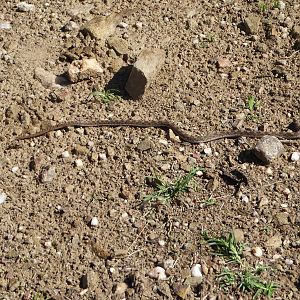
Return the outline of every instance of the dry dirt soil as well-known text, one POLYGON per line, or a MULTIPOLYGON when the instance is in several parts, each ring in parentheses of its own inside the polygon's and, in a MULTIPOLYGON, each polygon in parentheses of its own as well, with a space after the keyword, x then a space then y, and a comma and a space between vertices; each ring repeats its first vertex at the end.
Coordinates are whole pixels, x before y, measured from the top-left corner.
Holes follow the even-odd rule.
POLYGON ((237 275, 263 265, 268 267, 258 277, 262 283, 272 283, 277 286, 271 298, 278 299, 300 299, 300 260, 299 161, 290 161, 291 154, 300 150, 299 142, 285 144, 285 153, 268 165, 264 165, 255 158, 251 150, 258 142, 254 139, 227 139, 199 145, 182 144, 170 137, 168 131, 152 128, 70 128, 29 140, 15 141, 17 135, 63 121, 116 118, 151 120, 168 119, 187 132, 203 135, 212 132, 237 128, 258 130, 285 131, 293 118, 299 117, 300 86, 299 81, 299 1, 185 0, 98 1, 88 0, 44 1, 32 0, 35 11, 21 12, 16 8, 18 1, 1 0, 0 23, 12 26, 0 30, 0 104, 1 108, 0 205, 0 299, 252 299, 256 290, 239 287, 239 279, 224 287, 219 275, 226 269, 237 275), (141 50, 147 48, 160 48, 166 51, 166 60, 141 100, 133 100, 124 93, 123 84, 127 67, 133 64, 141 50), (104 43, 81 32, 81 27, 94 17, 123 11, 129 8, 134 12, 124 17, 113 35, 121 38, 127 47, 126 53, 119 54, 104 43), (63 78, 73 59, 96 58, 104 70, 99 76, 61 86, 43 84, 35 74, 38 67, 63 78), (196 167, 204 168, 204 172, 198 172, 186 191, 177 195, 167 203, 163 201, 143 202, 144 196, 155 192, 155 188, 147 183, 146 176, 158 176, 170 185, 196 167), (205 235, 215 238, 228 235, 231 231, 244 245, 242 264, 228 263, 225 258, 216 256, 205 240, 205 235), (94 89, 102 90, 115 86, 123 98, 107 103, 89 96, 94 89), (157 265, 165 269, 166 281, 151 277, 151 272, 157 265), (191 267, 200 264, 203 277, 191 277, 191 267), (92 218, 96 218, 99 224, 91 225, 92 218))

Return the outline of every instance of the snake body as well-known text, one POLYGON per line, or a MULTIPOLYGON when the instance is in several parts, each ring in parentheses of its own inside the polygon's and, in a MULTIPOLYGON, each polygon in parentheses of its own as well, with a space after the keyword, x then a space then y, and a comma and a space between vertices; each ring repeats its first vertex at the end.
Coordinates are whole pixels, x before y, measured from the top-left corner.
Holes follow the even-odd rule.
POLYGON ((60 123, 42 130, 36 133, 26 135, 22 135, 17 138, 17 140, 22 140, 34 138, 44 135, 50 132, 71 127, 121 127, 119 126, 134 127, 147 128, 151 127, 165 129, 169 129, 173 131, 175 135, 179 136, 182 142, 186 142, 193 144, 205 143, 226 138, 237 138, 241 137, 256 138, 260 138, 266 135, 274 136, 282 140, 293 140, 300 139, 300 131, 292 132, 271 132, 248 130, 232 130, 214 133, 209 135, 203 136, 188 134, 179 128, 178 126, 171 122, 166 120, 153 121, 133 120, 94 120, 90 121, 72 121, 68 122, 60 123))

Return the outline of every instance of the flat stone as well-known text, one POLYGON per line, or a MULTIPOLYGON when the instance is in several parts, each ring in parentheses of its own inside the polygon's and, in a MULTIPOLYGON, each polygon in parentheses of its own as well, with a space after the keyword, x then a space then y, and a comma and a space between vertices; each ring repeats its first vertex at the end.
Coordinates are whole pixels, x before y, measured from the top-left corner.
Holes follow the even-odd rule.
POLYGON ((68 70, 67 73, 69 80, 74 83, 93 77, 98 77, 102 72, 103 74, 103 70, 102 68, 95 58, 83 58, 85 59, 73 61, 68 70))
POLYGON ((56 176, 56 170, 54 166, 50 166, 48 167, 47 167, 41 172, 40 176, 40 180, 43 184, 44 183, 52 182, 56 176))
POLYGON ((110 48, 114 49, 116 53, 121 54, 119 55, 123 55, 127 53, 128 53, 128 45, 127 41, 123 39, 116 36, 111 36, 107 41, 108 44, 110 48))
POLYGON ((244 239, 244 234, 243 230, 236 228, 232 230, 233 234, 235 238, 236 242, 242 242, 244 239))
POLYGON ((203 277, 189 277, 185 279, 184 283, 189 286, 195 287, 201 284, 203 280, 203 277))
POLYGON ((128 285, 126 283, 122 282, 117 284, 116 284, 114 288, 114 292, 116 295, 120 295, 124 294, 128 287, 128 285))
POLYGON ((249 15, 249 16, 245 18, 244 22, 245 32, 248 34, 252 34, 250 35, 257 34, 259 32, 260 22, 260 18, 255 15, 249 15))
POLYGON ((110 36, 113 35, 117 26, 121 21, 124 16, 129 16, 132 12, 132 10, 125 10, 122 12, 118 13, 114 12, 107 16, 98 16, 87 22, 81 30, 85 33, 86 33, 90 34, 93 38, 104 41, 110 36))
POLYGON ((282 236, 279 234, 277 234, 273 236, 268 239, 265 244, 266 247, 274 248, 278 248, 282 246, 282 236))
POLYGON ((261 138, 257 144, 254 149, 254 152, 257 158, 258 158, 265 163, 269 163, 273 160, 279 157, 284 151, 284 147, 282 143, 281 143, 279 139, 273 136, 265 136, 261 138))
POLYGON ((288 215, 289 216, 287 213, 283 212, 279 213, 276 214, 276 218, 278 225, 282 226, 283 225, 289 225, 290 223, 288 219, 288 215))
POLYGON ((110 72, 115 73, 119 71, 122 67, 124 62, 123 61, 121 58, 117 57, 115 58, 114 58, 110 64, 110 66, 108 68, 110 72))
POLYGON ((217 59, 217 64, 218 68, 226 68, 231 66, 231 63, 229 59, 227 58, 221 57, 217 59))
POLYGON ((132 70, 126 83, 125 88, 129 95, 134 99, 140 99, 143 95, 162 66, 164 62, 165 58, 165 51, 161 49, 144 49, 140 54, 136 62, 133 66, 132 70))
POLYGON ((85 155, 89 153, 89 149, 85 146, 80 145, 76 145, 73 149, 72 152, 74 152, 74 154, 79 155, 85 155))
POLYGON ((18 12, 34 12, 35 10, 35 6, 34 4, 30 4, 25 2, 21 2, 17 4, 16 7, 18 12))
POLYGON ((50 72, 43 69, 44 68, 37 67, 34 72, 34 78, 38 80, 45 88, 61 88, 62 86, 58 84, 57 83, 57 76, 54 74, 50 72))
POLYGON ((190 290, 191 290, 189 285, 184 285, 177 283, 176 282, 173 286, 173 292, 181 299, 186 299, 188 296, 190 292, 190 290))
POLYGON ((144 140, 137 145, 137 149, 141 151, 145 151, 151 149, 152 145, 150 140, 148 139, 146 139, 144 140))
POLYGON ((158 281, 158 285, 157 287, 159 292, 167 298, 165 299, 172 299, 172 296, 169 285, 167 282, 161 281, 159 283, 158 281))

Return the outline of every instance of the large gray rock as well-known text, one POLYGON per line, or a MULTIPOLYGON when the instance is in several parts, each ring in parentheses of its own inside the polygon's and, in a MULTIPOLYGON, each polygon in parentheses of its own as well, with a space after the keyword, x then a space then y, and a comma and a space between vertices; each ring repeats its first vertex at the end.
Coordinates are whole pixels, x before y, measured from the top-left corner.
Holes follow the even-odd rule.
POLYGON ((273 160, 279 157, 284 151, 284 147, 282 143, 281 143, 279 139, 273 136, 269 136, 265 135, 267 136, 262 137, 259 141, 254 149, 254 152, 257 158, 258 158, 267 164, 271 162, 273 160))
POLYGON ((165 51, 161 49, 144 49, 140 54, 136 62, 133 66, 132 70, 127 81, 125 88, 129 95, 134 99, 140 99, 143 95, 146 90, 149 86, 156 75, 161 68, 164 62, 165 58, 165 51))

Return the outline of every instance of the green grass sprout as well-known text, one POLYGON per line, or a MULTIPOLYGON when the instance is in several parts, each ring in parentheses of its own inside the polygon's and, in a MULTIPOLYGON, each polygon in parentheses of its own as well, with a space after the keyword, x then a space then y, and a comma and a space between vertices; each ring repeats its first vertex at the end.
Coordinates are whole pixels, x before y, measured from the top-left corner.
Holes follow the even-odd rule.
POLYGON ((108 103, 112 101, 120 100, 121 98, 122 97, 118 95, 119 93, 119 91, 115 89, 107 89, 109 90, 97 91, 97 90, 92 92, 91 95, 94 99, 99 100, 100 100, 104 103, 108 103))
POLYGON ((275 283, 271 282, 263 282, 258 276, 261 272, 262 269, 259 267, 254 270, 245 270, 242 274, 240 279, 240 283, 238 287, 242 292, 250 292, 254 293, 254 298, 256 298, 260 296, 260 295, 264 295, 270 297, 271 297, 278 286, 275 283))
POLYGON ((207 243, 215 250, 214 254, 218 256, 225 257, 228 261, 229 262, 234 262, 240 264, 242 260, 242 252, 244 248, 244 246, 240 243, 236 242, 236 240, 233 234, 229 233, 228 237, 215 238, 211 238, 207 239, 207 243))
POLYGON ((220 283, 221 288, 223 288, 226 290, 230 287, 235 285, 237 281, 237 275, 232 271, 228 268, 224 268, 220 274, 218 275, 218 279, 220 283))
POLYGON ((260 101, 256 100, 256 97, 251 95, 249 97, 248 95, 246 106, 250 111, 250 112, 254 112, 254 110, 256 110, 260 105, 260 101))
POLYGON ((204 169, 202 168, 196 167, 194 168, 193 168, 185 175, 176 180, 174 183, 168 184, 166 183, 157 176, 151 176, 147 177, 148 181, 150 179, 156 189, 154 193, 147 195, 144 197, 144 201, 149 202, 159 201, 163 203, 170 203, 170 201, 180 193, 188 191, 189 186, 190 182, 195 176, 198 171, 204 171, 204 169))
POLYGON ((268 9, 268 5, 264 2, 259 2, 258 4, 259 10, 263 13, 265 13, 267 10, 268 9))
POLYGON ((215 205, 217 204, 217 200, 213 198, 209 198, 201 202, 202 205, 206 207, 215 205))

